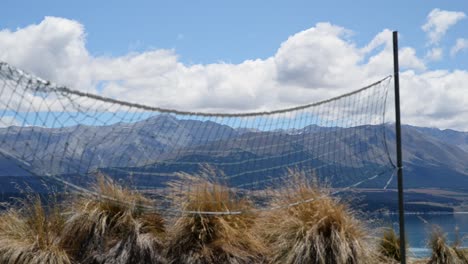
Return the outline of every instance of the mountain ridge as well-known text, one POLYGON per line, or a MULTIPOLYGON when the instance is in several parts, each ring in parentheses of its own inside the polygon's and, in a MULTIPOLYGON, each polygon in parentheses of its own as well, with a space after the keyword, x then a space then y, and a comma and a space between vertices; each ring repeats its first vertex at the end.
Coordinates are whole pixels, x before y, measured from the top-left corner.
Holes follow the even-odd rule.
MULTIPOLYGON (((120 123, 102 127, 80 126, 60 128, 16 127, 0 128, 0 136, 3 140, 0 155, 0 193, 14 193, 12 182, 16 179, 31 177, 31 171, 38 175, 57 174, 72 180, 74 171, 82 175, 91 167, 100 168, 101 172, 114 173, 113 168, 132 172, 132 180, 140 180, 140 185, 161 187, 168 178, 147 177, 144 172, 159 171, 163 173, 173 173, 181 170, 195 174, 199 168, 198 163, 216 163, 228 175, 233 176, 232 184, 241 186, 255 180, 260 181, 266 177, 279 177, 286 171, 282 166, 297 164, 304 169, 321 168, 316 170, 319 175, 337 171, 344 175, 334 175, 331 179, 338 186, 347 186, 366 176, 357 174, 361 171, 391 171, 389 157, 395 165, 395 135, 394 126, 390 124, 382 126, 364 125, 351 128, 309 126, 299 129, 266 131, 237 128, 209 121, 177 119, 165 114, 130 124, 120 123), (365 162, 367 156, 373 159, 371 163, 365 162), (165 163, 151 163, 162 159, 165 163), (382 143, 384 135, 387 141, 382 143)), ((403 125, 402 130, 405 187, 419 189, 436 188, 456 190, 468 190, 468 132, 403 125)), ((382 188, 390 178, 381 177, 372 183, 366 183, 358 187, 373 188, 382 188)), ((128 175, 116 173, 115 178, 127 181, 128 175)), ((389 189, 397 187, 394 179, 387 184, 389 189)))

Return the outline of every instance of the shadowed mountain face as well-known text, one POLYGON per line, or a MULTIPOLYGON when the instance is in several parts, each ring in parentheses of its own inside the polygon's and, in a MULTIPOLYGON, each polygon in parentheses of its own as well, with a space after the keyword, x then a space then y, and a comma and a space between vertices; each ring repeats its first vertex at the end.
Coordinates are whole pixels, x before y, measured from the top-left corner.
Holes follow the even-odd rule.
MULTIPOLYGON (((450 136, 442 136, 445 132, 452 135, 453 131, 442 130, 408 126, 402 126, 402 137, 403 151, 405 188, 441 188, 468 189, 468 153, 463 145, 458 144, 457 141, 449 140, 445 140, 450 136), (434 137, 434 131, 438 131, 436 135, 434 137)), ((392 153, 395 153, 395 136, 393 131, 387 134, 390 142, 389 147, 392 153)), ((468 134, 463 132, 456 132, 460 134, 468 134)))
POLYGON ((211 122, 190 121, 178 120, 169 116, 157 116, 134 124, 120 123, 108 126, 86 126, 82 125, 55 129, 35 127, 20 127, 0 128, 0 137, 2 141, 1 150, 9 154, 10 159, 15 157, 22 161, 26 161, 36 174, 53 174, 80 173, 87 172, 89 168, 127 166, 140 166, 158 160, 160 156, 176 148, 181 148, 191 145, 235 136, 239 133, 232 128, 211 122))
POLYGON ((426 135, 434 138, 446 143, 457 146, 463 150, 468 152, 468 132, 462 132, 449 129, 442 130, 435 128, 416 127, 412 126, 404 126, 405 128, 417 130, 426 135))
MULTIPOLYGON (((73 182, 86 181, 86 172, 100 170, 120 180, 131 179, 134 184, 148 188, 161 187, 172 177, 166 176, 181 171, 192 173, 200 170, 200 164, 213 164, 227 175, 227 182, 233 186, 251 189, 268 186, 266 179, 272 181, 282 178, 288 167, 315 172, 320 178, 325 178, 335 187, 348 186, 378 173, 387 174, 359 186, 361 187, 384 188, 393 169, 388 157, 395 157, 395 134, 392 126, 365 126, 346 128, 309 126, 302 129, 266 131, 239 129, 209 121, 181 120, 165 114, 132 124, 118 123, 108 126, 78 126, 61 128, 18 127, 0 128, 1 149, 0 156, 0 193, 13 192, 14 182, 34 178, 33 174, 42 176, 57 175, 73 182), (386 136, 387 144, 383 143, 386 136)), ((468 133, 409 126, 404 126, 402 130, 405 188, 435 188, 468 189, 468 133)), ((397 187, 393 179, 388 188, 397 187)))

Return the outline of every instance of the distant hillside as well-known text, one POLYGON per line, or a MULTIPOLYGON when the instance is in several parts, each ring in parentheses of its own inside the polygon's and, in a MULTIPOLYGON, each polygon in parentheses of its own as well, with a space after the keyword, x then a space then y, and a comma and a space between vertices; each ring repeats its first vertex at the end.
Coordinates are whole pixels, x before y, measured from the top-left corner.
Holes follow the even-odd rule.
MULTIPOLYGON (((77 176, 91 168, 98 169, 116 178, 149 188, 162 187, 170 177, 163 176, 179 171, 196 172, 200 169, 199 163, 212 163, 225 172, 233 186, 247 186, 253 182, 260 182, 255 188, 266 187, 261 182, 266 178, 274 180, 284 175, 286 165, 295 164, 299 169, 309 170, 313 168, 318 175, 327 178, 334 187, 347 186, 363 179, 367 174, 388 172, 391 168, 387 153, 395 158, 395 135, 393 126, 362 126, 351 128, 309 126, 301 129, 267 131, 239 129, 208 121, 180 120, 164 114, 132 124, 120 123, 104 127, 80 126, 61 128, 18 127, 0 128, 0 136, 3 140, 0 149, 0 193, 15 192, 15 181, 30 180, 32 171, 36 175, 56 174, 73 182, 86 181, 85 177, 77 176), (387 139, 387 146, 381 140, 384 131, 387 139)), ((443 188, 457 190, 468 190, 468 132, 409 126, 402 126, 403 138, 404 176, 405 188, 443 188)), ((362 184, 359 188, 382 188, 389 179, 389 175, 362 184)), ((397 183, 394 179, 387 188, 395 188, 397 183)))
MULTIPOLYGON (((405 187, 410 188, 438 188, 461 189, 468 189, 468 152, 464 150, 456 141, 450 140, 446 140, 453 131, 446 130, 437 132, 433 129, 409 126, 402 126, 402 133, 403 154, 404 162, 404 171, 405 187), (436 138, 434 134, 440 135, 436 138), (443 136, 445 132, 447 135, 443 136)), ((394 134, 392 131, 388 139, 393 143, 389 144, 394 154, 394 134)))
POLYGON ((404 126, 404 128, 411 128, 419 131, 424 134, 428 136, 432 136, 432 137, 441 141, 458 147, 465 151, 468 151, 468 132, 462 132, 454 130, 449 129, 441 130, 437 128, 416 127, 414 126, 404 126))

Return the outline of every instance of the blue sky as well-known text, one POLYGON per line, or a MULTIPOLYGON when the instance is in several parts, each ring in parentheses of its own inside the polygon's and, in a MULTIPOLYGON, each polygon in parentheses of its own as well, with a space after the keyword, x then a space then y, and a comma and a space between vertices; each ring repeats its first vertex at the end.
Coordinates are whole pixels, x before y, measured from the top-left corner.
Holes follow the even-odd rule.
POLYGON ((400 34, 400 52, 403 122, 416 125, 467 130, 468 78, 468 1, 457 1, 237 1, 37 1, 7 0, 2 2, 0 25, 0 59, 49 80, 72 88, 139 103, 184 110, 230 112, 268 110, 308 103, 338 95, 382 78, 392 73, 391 44, 391 30, 398 30, 400 34))
MULTIPOLYGON (((362 45, 368 42, 382 29, 399 30, 401 35, 401 45, 409 45, 416 48, 418 53, 424 54, 426 50, 426 34, 421 29, 429 12, 435 8, 458 11, 468 13, 468 1, 368 1, 359 0, 355 1, 242 1, 99 1, 38 1, 8 0, 1 5, 3 10, 0 28, 8 28, 12 30, 39 22, 46 16, 63 17, 79 21, 86 27, 87 37, 86 46, 93 55, 123 55, 131 51, 143 51, 149 48, 175 49, 181 60, 186 63, 211 63, 220 61, 238 63, 247 59, 266 58, 274 54, 281 43, 293 34, 311 27, 320 22, 330 22, 354 31, 353 40, 362 45)), ((468 21, 453 26, 440 45, 447 47, 453 45, 457 36, 468 35, 468 21)), ((466 52, 460 56, 433 63, 432 67, 443 67, 447 68, 468 67, 468 56, 466 52)))

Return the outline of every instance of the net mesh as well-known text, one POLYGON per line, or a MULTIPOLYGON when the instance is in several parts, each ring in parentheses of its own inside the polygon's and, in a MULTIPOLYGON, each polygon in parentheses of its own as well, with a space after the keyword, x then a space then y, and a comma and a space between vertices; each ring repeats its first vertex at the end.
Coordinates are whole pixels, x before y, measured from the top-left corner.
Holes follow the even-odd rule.
POLYGON ((5 63, 0 63, 0 180, 44 178, 49 184, 57 184, 67 189, 87 193, 99 174, 104 174, 125 185, 152 196, 158 201, 154 208, 161 210, 171 210, 166 198, 178 195, 193 188, 194 179, 206 177, 208 181, 225 185, 235 193, 253 199, 257 211, 271 209, 266 202, 269 190, 283 186, 291 180, 292 171, 299 171, 308 177, 313 177, 327 183, 336 192, 358 187, 386 188, 391 180, 387 177, 378 177, 385 174, 391 175, 393 167, 387 147, 385 117, 389 77, 350 93, 324 101, 288 109, 266 112, 233 114, 184 112, 136 104, 90 94, 55 85, 17 69, 5 63))

